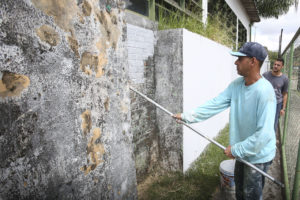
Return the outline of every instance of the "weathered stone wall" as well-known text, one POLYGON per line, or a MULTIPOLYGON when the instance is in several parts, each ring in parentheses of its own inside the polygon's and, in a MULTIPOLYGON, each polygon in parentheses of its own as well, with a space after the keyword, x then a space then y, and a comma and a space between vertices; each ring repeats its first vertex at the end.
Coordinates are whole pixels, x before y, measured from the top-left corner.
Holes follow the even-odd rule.
MULTIPOLYGON (((182 31, 173 32, 165 31, 159 31, 156 23, 144 18, 130 12, 126 12, 128 60, 129 64, 129 76, 131 85, 144 94, 152 99, 174 111, 182 112, 182 45, 182 31), (178 80, 173 78, 178 76, 178 80)), ((172 118, 156 109, 156 107, 135 93, 131 91, 131 125, 133 136, 135 160, 138 183, 142 182, 149 174, 166 172, 167 171, 182 171, 182 128, 174 122, 172 118)))
POLYGON ((125 45, 126 35, 122 1, 74 0, 1 0, 0 5, 0 137, 0 199, 136 199, 136 182, 135 167, 132 142, 132 136, 130 132, 130 108, 127 53, 125 45))
MULTIPOLYGON (((154 74, 155 70, 154 61, 154 49, 156 42, 156 33, 157 27, 156 23, 138 15, 126 11, 127 33, 128 62, 129 64, 129 77, 131 85, 132 86, 151 98, 154 98, 155 90, 154 74)), ((152 104, 133 92, 131 92, 131 129, 133 137, 136 171, 138 183, 142 182, 158 165, 158 158, 159 154, 158 143, 158 132, 156 122, 156 108, 152 104)))
MULTIPOLYGON (((183 109, 183 32, 182 34, 183 29, 177 29, 175 30, 168 30, 158 31, 157 36, 157 42, 155 54, 155 88, 156 86, 155 95, 155 101, 173 113, 180 113, 183 109)), ((159 137, 160 163, 163 168, 169 171, 182 171, 183 167, 183 131, 182 126, 178 124, 167 114, 159 109, 157 109, 157 122, 159 137)))

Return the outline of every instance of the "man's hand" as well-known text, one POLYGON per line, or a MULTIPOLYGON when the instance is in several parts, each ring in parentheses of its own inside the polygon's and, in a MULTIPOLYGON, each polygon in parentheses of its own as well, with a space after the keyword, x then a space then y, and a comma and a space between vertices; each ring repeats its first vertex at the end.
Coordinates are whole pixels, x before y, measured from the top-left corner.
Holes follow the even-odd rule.
POLYGON ((181 123, 182 121, 181 113, 176 113, 178 114, 175 114, 171 117, 175 118, 177 123, 181 123))
POLYGON ((224 150, 224 154, 228 157, 232 159, 236 158, 231 154, 231 146, 230 145, 224 150))
POLYGON ((285 109, 281 109, 280 112, 280 116, 283 116, 285 113, 285 109))

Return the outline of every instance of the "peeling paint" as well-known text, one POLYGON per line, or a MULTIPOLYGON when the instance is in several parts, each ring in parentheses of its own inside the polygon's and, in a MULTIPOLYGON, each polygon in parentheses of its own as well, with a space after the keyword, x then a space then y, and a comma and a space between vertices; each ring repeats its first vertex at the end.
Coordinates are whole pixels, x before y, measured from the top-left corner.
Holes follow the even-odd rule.
POLYGON ((105 152, 103 144, 102 145, 99 141, 101 134, 100 128, 95 128, 93 131, 93 135, 87 147, 88 161, 86 162, 90 165, 84 165, 81 169, 85 174, 86 175, 95 169, 99 164, 103 162, 102 157, 103 156, 105 152))
POLYGON ((87 110, 81 114, 82 122, 82 129, 85 136, 89 133, 92 127, 91 112, 88 110, 87 110))
MULTIPOLYGON (((30 83, 30 79, 27 76, 14 73, 6 71, 2 72, 2 78, 0 81, 0 97, 4 98, 6 97, 19 96, 23 90, 27 88, 28 87, 30 83)), ((0 72, 0 76, 1 78, 1 74, 0 72)))
POLYGON ((107 97, 104 103, 105 111, 107 112, 109 109, 109 98, 107 97))
POLYGON ((103 72, 103 68, 98 65, 99 61, 99 59, 97 55, 93 55, 92 53, 88 52, 84 52, 82 55, 81 61, 80 64, 80 69, 87 74, 90 75, 94 72, 96 73, 96 77, 98 77, 102 76, 103 72))
MULTIPOLYGON (((113 49, 117 49, 117 44, 120 36, 120 32, 117 21, 117 11, 113 10, 109 13, 108 13, 104 10, 100 10, 102 11, 96 11, 96 14, 99 21, 102 25, 100 28, 102 34, 97 43, 96 46, 99 51, 98 60, 98 68, 103 68, 107 63, 107 55, 106 53, 107 49, 112 47, 113 49)), ((102 74, 101 75, 100 73, 95 76, 99 78, 102 74)))
POLYGON ((85 16, 90 16, 91 14, 91 8, 92 10, 91 6, 87 0, 85 0, 82 5, 82 11, 85 16))
POLYGON ((128 113, 128 111, 129 109, 127 104, 123 101, 121 101, 121 111, 124 113, 128 113))
POLYGON ((96 76, 97 78, 103 75, 103 67, 107 64, 108 60, 107 59, 106 50, 103 46, 103 42, 102 41, 98 41, 96 45, 100 53, 98 57, 98 65, 97 65, 100 70, 101 68, 101 72, 99 69, 97 74, 96 76))
POLYGON ((72 19, 79 14, 79 9, 76 3, 76 1, 72 0, 31 0, 34 5, 39 9, 49 16, 52 16, 55 22, 58 26, 66 31, 71 31, 72 33, 73 28, 72 19))
POLYGON ((109 13, 103 10, 96 12, 97 17, 99 21, 103 26, 101 28, 102 36, 100 40, 98 41, 102 43, 101 47, 109 48, 111 47, 115 49, 117 48, 118 38, 119 40, 120 35, 120 31, 118 25, 117 14, 117 10, 113 10, 109 13))
POLYGON ((70 47, 73 51, 77 57, 79 57, 78 46, 78 42, 76 38, 74 37, 68 36, 68 42, 70 47))
POLYGON ((47 25, 42 25, 40 28, 36 29, 36 32, 40 39, 45 42, 51 45, 52 46, 56 46, 60 41, 60 39, 58 33, 51 27, 47 25))

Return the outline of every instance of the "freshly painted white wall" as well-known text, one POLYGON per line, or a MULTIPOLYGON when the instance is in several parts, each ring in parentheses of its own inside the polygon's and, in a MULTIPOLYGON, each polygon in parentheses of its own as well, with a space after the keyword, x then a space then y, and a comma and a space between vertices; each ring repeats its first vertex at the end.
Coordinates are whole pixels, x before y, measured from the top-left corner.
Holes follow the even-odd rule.
MULTIPOLYGON (((188 111, 202 104, 208 100, 216 96, 226 88, 231 81, 238 77, 234 63, 236 58, 230 55, 230 49, 213 41, 194 33, 188 31, 184 29, 183 32, 183 110, 188 111)), ((190 165, 202 152, 208 143, 206 140, 186 127, 184 127, 183 142, 183 160, 184 172, 188 169, 190 165)), ((195 128, 211 138, 215 137, 221 129, 223 129, 229 120, 229 108, 227 110, 203 122, 191 125, 195 128)))
POLYGON ((270 62, 268 57, 267 57, 261 68, 261 74, 263 74, 265 72, 270 70, 270 62))
POLYGON ((249 41, 250 31, 250 26, 249 28, 250 20, 250 19, 244 7, 241 2, 241 0, 225 0, 226 2, 238 18, 244 26, 246 28, 247 32, 247 41, 249 41))
POLYGON ((205 24, 206 24, 207 20, 208 8, 208 1, 206 0, 202 0, 202 23, 205 24))
MULTIPOLYGON (((200 105, 213 98, 226 89, 230 82, 239 77, 234 63, 237 58, 230 55, 231 49, 204 37, 184 29, 183 30, 183 112, 188 111, 200 105)), ((209 142, 205 139, 184 126, 183 135, 183 168, 185 172, 188 169, 192 163, 203 151, 209 142)), ((194 124, 192 126, 208 137, 213 138, 218 135, 219 131, 222 130, 229 121, 229 109, 228 109, 205 121, 194 124)), ((268 61, 265 61, 261 69, 261 73, 265 72, 268 68, 268 61)))

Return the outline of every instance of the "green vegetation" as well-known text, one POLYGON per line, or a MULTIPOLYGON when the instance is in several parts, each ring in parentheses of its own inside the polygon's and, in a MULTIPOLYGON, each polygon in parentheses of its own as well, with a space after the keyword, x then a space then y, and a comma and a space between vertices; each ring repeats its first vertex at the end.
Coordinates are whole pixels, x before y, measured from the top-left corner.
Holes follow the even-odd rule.
POLYGON ((281 15, 287 13, 290 7, 294 4, 297 9, 298 4, 298 0, 282 0, 278 1, 270 0, 254 0, 254 1, 259 12, 259 15, 263 17, 274 17, 278 18, 281 15))
POLYGON ((270 63, 271 68, 278 57, 278 52, 276 51, 272 51, 268 50, 268 55, 270 63))
POLYGON ((171 29, 180 28, 184 28, 192 32, 194 32, 211 39, 222 44, 231 48, 235 45, 235 40, 233 39, 233 35, 235 27, 232 25, 230 26, 224 25, 224 18, 221 17, 221 15, 216 15, 209 17, 206 26, 205 26, 199 21, 201 14, 200 12, 194 14, 198 17, 194 18, 184 14, 179 11, 166 11, 160 8, 159 11, 159 17, 158 21, 159 25, 159 30, 171 29))
MULTIPOLYGON (((213 144, 209 144, 206 149, 201 155, 193 164, 191 168, 184 174, 180 172, 173 173, 168 175, 162 176, 158 178, 153 182, 149 184, 147 188, 139 198, 145 200, 150 199, 163 200, 178 200, 187 199, 191 200, 195 199, 200 200, 205 200, 210 199, 213 193, 214 193, 220 182, 219 173, 219 165, 221 161, 228 159, 224 154, 222 149, 213 144)), ((220 133, 218 137, 214 139, 224 146, 228 146, 229 136, 229 126, 227 125, 220 133)))

